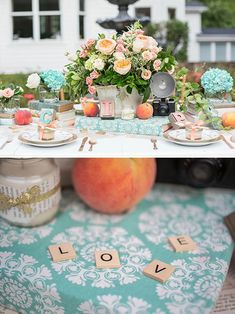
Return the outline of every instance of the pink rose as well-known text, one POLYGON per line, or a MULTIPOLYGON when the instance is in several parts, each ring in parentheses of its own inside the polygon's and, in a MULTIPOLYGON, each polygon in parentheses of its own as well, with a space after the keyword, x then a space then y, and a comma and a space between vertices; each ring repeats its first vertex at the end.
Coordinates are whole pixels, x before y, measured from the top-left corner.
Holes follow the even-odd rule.
POLYGON ((88 39, 86 43, 86 48, 89 49, 95 44, 95 40, 93 39, 88 39))
POLYGON ((11 89, 11 88, 7 88, 2 91, 2 96, 6 98, 11 98, 14 94, 14 90, 11 89))
POLYGON ((88 85, 92 85, 93 81, 94 80, 90 77, 87 77, 86 80, 86 84, 88 85))
POLYGON ((118 39, 117 42, 118 46, 120 43, 120 45, 124 45, 124 41, 122 39, 118 39))
POLYGON ((145 62, 146 60, 147 62, 151 60, 152 60, 152 53, 149 51, 144 51, 142 54, 142 56, 145 62))
POLYGON ((153 66, 155 70, 155 71, 159 71, 160 69, 161 64, 161 60, 158 59, 154 61, 153 66))
POLYGON ((79 53, 79 57, 82 58, 86 58, 88 54, 88 51, 87 50, 83 50, 79 53))
POLYGON ((144 80, 149 80, 151 78, 152 74, 153 73, 149 70, 146 69, 142 71, 141 76, 144 80))
POLYGON ((153 53, 158 54, 158 53, 161 49, 159 47, 155 46, 154 47, 153 46, 151 50, 152 52, 153 53))
POLYGON ((138 31, 137 29, 135 33, 138 35, 140 35, 144 34, 144 31, 139 29, 138 31))
POLYGON ((91 84, 88 88, 89 93, 92 95, 96 93, 96 87, 95 86, 91 86, 91 84))
POLYGON ((119 44, 116 46, 116 51, 119 52, 125 52, 126 50, 127 49, 123 46, 125 45, 119 44))
POLYGON ((99 77, 100 75, 97 71, 93 71, 92 73, 91 71, 90 77, 93 79, 95 79, 99 77))

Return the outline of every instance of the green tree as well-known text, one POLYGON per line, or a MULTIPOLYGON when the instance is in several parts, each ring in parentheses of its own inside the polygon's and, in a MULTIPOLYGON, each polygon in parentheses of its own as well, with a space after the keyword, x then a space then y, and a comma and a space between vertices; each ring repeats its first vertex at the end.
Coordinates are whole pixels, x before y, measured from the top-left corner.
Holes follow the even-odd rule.
POLYGON ((235 12, 235 4, 234 0, 199 0, 208 7, 208 10, 202 14, 202 24, 204 28, 212 27, 217 28, 231 28, 235 27, 235 18, 234 20, 235 12))
POLYGON ((182 61, 182 62, 187 60, 188 35, 188 24, 178 20, 170 20, 169 22, 156 24, 152 23, 147 26, 146 32, 149 36, 153 36, 160 44, 164 49, 169 48, 172 52, 178 61, 182 61))

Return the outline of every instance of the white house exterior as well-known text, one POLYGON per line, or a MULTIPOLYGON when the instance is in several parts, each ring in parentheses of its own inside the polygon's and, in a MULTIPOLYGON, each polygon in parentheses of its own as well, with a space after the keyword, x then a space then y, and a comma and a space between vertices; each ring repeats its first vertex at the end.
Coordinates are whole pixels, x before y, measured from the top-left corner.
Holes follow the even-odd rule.
MULTIPOLYGON (((113 17, 117 15, 117 7, 113 5, 109 4, 107 0, 0 0, 0 73, 32 72, 50 68, 58 69, 62 69, 66 62, 65 52, 75 52, 86 38, 96 37, 98 32, 110 32, 101 28, 96 22, 97 18, 113 17)), ((203 34, 201 27, 201 13, 207 8, 195 1, 186 5, 185 0, 140 0, 130 7, 129 12, 132 15, 149 14, 152 22, 157 22, 166 21, 173 18, 188 22, 190 32, 189 41, 188 56, 190 62, 207 61, 216 61, 216 57, 224 57, 224 61, 235 60, 235 46, 231 43, 235 42, 234 34, 224 36, 222 33, 218 39, 217 34, 203 34), (225 43, 225 55, 224 52, 224 47, 221 43, 225 43), (217 39, 220 44, 217 44, 217 39)))

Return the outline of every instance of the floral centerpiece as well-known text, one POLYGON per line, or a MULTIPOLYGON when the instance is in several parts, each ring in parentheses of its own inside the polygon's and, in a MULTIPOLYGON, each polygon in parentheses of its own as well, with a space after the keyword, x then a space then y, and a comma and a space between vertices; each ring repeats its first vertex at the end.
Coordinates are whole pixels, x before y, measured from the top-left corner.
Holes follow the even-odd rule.
POLYGON ((21 96, 22 95, 24 91, 22 87, 14 84, 10 84, 6 86, 0 84, 0 111, 4 111, 13 112, 17 110, 20 105, 19 96, 21 96))
POLYGON ((29 88, 35 89, 39 89, 39 97, 40 101, 50 100, 51 101, 56 101, 59 99, 58 94, 59 90, 65 85, 65 80, 64 76, 61 72, 54 70, 46 70, 48 71, 44 71, 39 74, 35 73, 32 74, 28 77, 26 86, 29 88))
POLYGON ((212 68, 205 72, 202 77, 201 80, 202 87, 204 88, 205 93, 208 98, 216 98, 220 99, 224 98, 225 95, 231 93, 233 86, 233 79, 231 75, 226 70, 222 70, 217 68, 212 68))
POLYGON ((75 55, 68 54, 69 60, 72 62, 66 66, 67 70, 66 76, 66 80, 74 96, 77 98, 83 97, 89 93, 93 95, 99 92, 99 87, 110 86, 115 86, 119 91, 124 89, 129 94, 136 92, 142 96, 142 100, 145 101, 149 98, 151 92, 150 87, 150 80, 153 74, 160 71, 164 72, 167 71, 173 73, 176 62, 170 51, 163 51, 154 38, 145 35, 139 22, 137 22, 125 32, 120 35, 115 34, 108 38, 103 34, 99 34, 98 39, 90 39, 79 49, 75 55))

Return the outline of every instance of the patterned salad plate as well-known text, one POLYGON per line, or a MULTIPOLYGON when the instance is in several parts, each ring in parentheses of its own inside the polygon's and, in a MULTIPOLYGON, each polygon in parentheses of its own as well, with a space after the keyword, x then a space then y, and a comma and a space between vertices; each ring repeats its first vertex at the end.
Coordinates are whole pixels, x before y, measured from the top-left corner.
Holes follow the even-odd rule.
POLYGON ((187 146, 204 146, 216 143, 222 140, 219 132, 215 130, 204 129, 202 135, 202 139, 200 140, 190 140, 186 139, 185 133, 185 129, 179 129, 177 130, 172 130, 165 134, 164 133, 164 138, 169 141, 180 145, 187 146))
POLYGON ((44 141, 46 140, 40 140, 39 137, 38 132, 32 132, 34 133, 28 132, 22 133, 18 138, 22 143, 27 144, 32 146, 43 147, 52 147, 61 146, 67 144, 69 144, 77 140, 77 135, 68 131, 56 130, 54 139, 52 140, 44 141))

